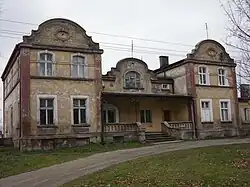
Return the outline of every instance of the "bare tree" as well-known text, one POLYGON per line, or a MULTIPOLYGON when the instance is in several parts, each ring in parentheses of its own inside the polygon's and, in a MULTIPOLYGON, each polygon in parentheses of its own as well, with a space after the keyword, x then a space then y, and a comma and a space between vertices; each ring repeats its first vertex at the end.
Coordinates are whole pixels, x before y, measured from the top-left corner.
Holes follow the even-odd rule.
POLYGON ((228 32, 228 36, 226 41, 226 45, 227 45, 238 50, 239 52, 241 57, 240 64, 237 64, 242 67, 240 67, 240 71, 238 74, 241 78, 248 82, 250 82, 250 0, 224 0, 226 1, 219 0, 227 16, 229 21, 228 32))

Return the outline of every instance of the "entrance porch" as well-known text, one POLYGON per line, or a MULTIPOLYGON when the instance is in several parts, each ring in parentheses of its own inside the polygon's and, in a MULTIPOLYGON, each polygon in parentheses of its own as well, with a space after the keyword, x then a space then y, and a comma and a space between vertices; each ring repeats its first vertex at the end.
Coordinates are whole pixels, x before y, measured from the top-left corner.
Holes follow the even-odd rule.
POLYGON ((113 132, 136 131, 138 128, 138 122, 146 132, 165 132, 165 128, 180 129, 187 129, 192 130, 193 126, 192 101, 192 97, 188 96, 176 95, 135 93, 124 93, 104 92, 102 98, 102 123, 104 124, 104 128, 106 132, 113 132))

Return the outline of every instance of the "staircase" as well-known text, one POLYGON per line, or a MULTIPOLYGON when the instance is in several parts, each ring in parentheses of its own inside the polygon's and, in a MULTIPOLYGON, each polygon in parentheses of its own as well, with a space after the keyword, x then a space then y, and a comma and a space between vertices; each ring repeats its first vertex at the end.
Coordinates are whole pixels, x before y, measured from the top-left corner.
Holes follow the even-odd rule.
POLYGON ((145 134, 146 138, 146 142, 149 143, 165 142, 166 141, 173 141, 177 140, 173 137, 171 137, 161 132, 146 132, 145 134))

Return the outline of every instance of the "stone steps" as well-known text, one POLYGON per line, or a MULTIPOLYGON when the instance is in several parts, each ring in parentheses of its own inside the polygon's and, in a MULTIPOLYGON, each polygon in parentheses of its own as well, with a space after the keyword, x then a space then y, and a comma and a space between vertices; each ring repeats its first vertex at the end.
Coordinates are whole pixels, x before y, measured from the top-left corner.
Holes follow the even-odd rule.
POLYGON ((176 140, 176 139, 165 134, 161 132, 146 132, 145 135, 147 144, 148 143, 155 143, 159 142, 172 141, 176 140))

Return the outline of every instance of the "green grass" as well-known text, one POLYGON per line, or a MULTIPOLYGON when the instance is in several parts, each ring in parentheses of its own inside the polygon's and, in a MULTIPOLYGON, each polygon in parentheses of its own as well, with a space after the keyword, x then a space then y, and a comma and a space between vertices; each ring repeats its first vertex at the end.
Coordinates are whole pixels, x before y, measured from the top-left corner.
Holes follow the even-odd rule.
POLYGON ((88 175, 64 185, 64 187, 125 187, 245 187, 250 187, 250 144, 242 144, 240 145, 236 145, 220 146, 194 149, 172 152, 149 157, 142 158, 117 165, 103 171, 88 175))
POLYGON ((122 149, 139 147, 143 145, 133 142, 128 143, 119 143, 100 145, 102 144, 92 144, 81 147, 60 149, 51 151, 40 151, 24 152, 20 152, 17 150, 9 148, 0 148, 0 178, 1 178, 17 174, 34 170, 40 168, 45 167, 80 158, 88 156, 92 154, 109 151, 122 149))

